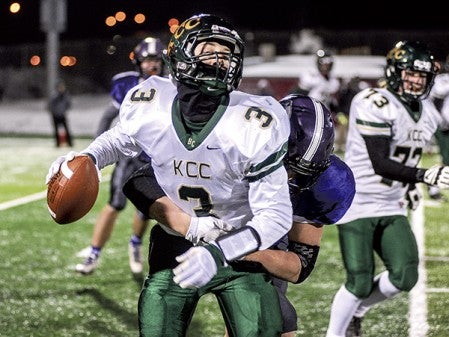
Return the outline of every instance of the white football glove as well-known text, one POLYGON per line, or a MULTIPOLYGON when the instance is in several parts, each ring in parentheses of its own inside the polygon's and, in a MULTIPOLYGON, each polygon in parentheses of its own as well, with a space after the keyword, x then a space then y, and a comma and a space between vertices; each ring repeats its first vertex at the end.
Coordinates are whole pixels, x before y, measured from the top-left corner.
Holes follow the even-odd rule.
POLYGON ((437 186, 442 189, 449 189, 449 166, 437 165, 435 165, 425 171, 423 180, 425 184, 437 186))
POLYGON ((70 151, 70 152, 63 156, 58 157, 51 165, 47 174, 45 184, 48 184, 53 176, 58 172, 61 166, 64 161, 71 161, 76 155, 80 155, 78 153, 74 151, 70 151))
POLYGON ((409 185, 409 187, 406 193, 405 199, 407 203, 407 207, 412 210, 416 210, 419 205, 420 201, 422 198, 422 196, 416 185, 412 184, 414 185, 409 185))
POLYGON ((176 257, 176 260, 180 263, 177 267, 173 269, 174 275, 173 280, 182 288, 198 288, 208 283, 217 272, 217 264, 209 250, 202 246, 197 246, 191 248, 183 254, 176 257))
POLYGON ((192 217, 191 219, 189 228, 185 236, 185 238, 191 242, 196 245, 202 242, 206 242, 207 243, 214 240, 221 235, 225 234, 232 230, 232 227, 226 224, 223 220, 210 216, 206 217, 192 217))
MULTIPOLYGON (((64 162, 68 162, 72 160, 77 156, 84 156, 87 154, 79 153, 78 153, 74 151, 70 151, 70 152, 63 156, 58 157, 51 165, 48 172, 46 176, 45 184, 48 185, 48 184, 53 176, 58 172, 61 166, 64 162)), ((97 171, 99 182, 101 182, 101 177, 102 179, 101 172, 96 164, 95 166, 97 171)))

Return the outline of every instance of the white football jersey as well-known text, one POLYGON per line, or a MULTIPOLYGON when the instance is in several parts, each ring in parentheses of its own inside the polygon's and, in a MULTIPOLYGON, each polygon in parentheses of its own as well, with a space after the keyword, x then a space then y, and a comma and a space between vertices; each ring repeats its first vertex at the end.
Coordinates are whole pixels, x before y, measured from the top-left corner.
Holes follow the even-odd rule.
POLYGON ((443 119, 443 121, 439 128, 445 131, 449 130, 449 73, 441 73, 436 76, 434 84, 430 93, 430 97, 433 99, 443 99, 443 103, 441 107, 440 113, 443 119))
POLYGON ((335 77, 331 75, 327 79, 316 70, 316 71, 305 72, 299 79, 299 87, 304 90, 308 91, 308 95, 320 101, 324 104, 329 108, 334 99, 334 95, 338 93, 340 88, 340 84, 339 80, 335 77))
POLYGON ((183 210, 193 216, 198 216, 213 213, 233 227, 238 228, 246 224, 253 226, 261 236, 262 244, 261 249, 269 247, 290 229, 292 221, 292 212, 287 181, 287 175, 282 161, 287 149, 290 126, 287 114, 281 105, 272 97, 252 95, 237 91, 232 92, 227 103, 222 105, 199 133, 187 133, 176 98, 177 92, 176 87, 170 79, 153 76, 129 91, 121 106, 119 123, 114 128, 97 138, 85 151, 91 153, 96 157, 100 168, 114 162, 122 155, 133 156, 143 151, 152 158, 152 164, 157 180, 167 195, 183 210))
POLYGON ((430 141, 440 122, 441 118, 434 106, 429 100, 421 101, 422 107, 420 115, 414 117, 398 97, 386 89, 376 88, 368 88, 358 93, 354 98, 351 105, 349 117, 349 127, 344 160, 353 171, 356 183, 356 193, 351 207, 338 223, 345 223, 359 218, 407 214, 407 209, 403 199, 407 187, 404 183, 383 178, 375 173, 366 146, 363 136, 383 136, 391 138, 390 153, 390 159, 411 167, 416 167, 419 163, 423 149, 430 141))

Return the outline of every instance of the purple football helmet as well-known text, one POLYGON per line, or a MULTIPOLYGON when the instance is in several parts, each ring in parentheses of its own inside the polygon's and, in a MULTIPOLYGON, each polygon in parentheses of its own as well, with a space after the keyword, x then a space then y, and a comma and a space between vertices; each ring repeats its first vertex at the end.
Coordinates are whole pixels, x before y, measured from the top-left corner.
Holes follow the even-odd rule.
POLYGON ((134 56, 132 60, 134 64, 138 65, 144 60, 150 58, 162 59, 163 48, 164 48, 160 39, 151 37, 147 37, 142 40, 139 44, 135 46, 134 51, 133 49, 134 56))
POLYGON ((288 169, 295 173, 290 180, 290 186, 297 189, 302 190, 310 188, 315 182, 321 173, 326 170, 330 163, 329 156, 333 153, 334 137, 334 126, 331 114, 324 104, 319 101, 307 96, 299 94, 291 94, 280 100, 280 102, 286 110, 290 117, 291 130, 289 140, 288 151, 285 158, 285 162, 288 169))
POLYGON ((145 79, 152 75, 158 75, 162 76, 164 71, 163 64, 162 56, 163 52, 163 46, 160 38, 146 37, 134 48, 132 61, 135 65, 137 70, 141 75, 145 79), (150 66, 141 64, 146 60, 151 60, 154 62, 150 66))

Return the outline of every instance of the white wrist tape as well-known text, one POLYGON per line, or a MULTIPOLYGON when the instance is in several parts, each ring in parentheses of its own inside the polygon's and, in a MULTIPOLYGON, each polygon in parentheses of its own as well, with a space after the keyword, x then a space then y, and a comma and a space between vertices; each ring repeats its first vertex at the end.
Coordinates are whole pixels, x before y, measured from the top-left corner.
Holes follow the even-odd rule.
POLYGON ((255 229, 250 226, 245 226, 228 234, 220 236, 215 241, 217 245, 222 251, 224 256, 227 261, 231 261, 239 259, 247 255, 248 254, 258 250, 261 244, 261 241, 259 235, 255 229))

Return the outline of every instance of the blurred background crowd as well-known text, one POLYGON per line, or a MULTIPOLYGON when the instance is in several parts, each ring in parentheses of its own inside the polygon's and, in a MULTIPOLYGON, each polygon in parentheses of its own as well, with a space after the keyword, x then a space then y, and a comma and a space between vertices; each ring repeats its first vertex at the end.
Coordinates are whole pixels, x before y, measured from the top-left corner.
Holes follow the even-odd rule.
MULTIPOLYGON (((351 15, 342 5, 308 1, 293 4, 289 1, 278 1, 274 4, 263 4, 249 0, 244 7, 235 0, 221 4, 199 1, 192 3, 174 1, 167 5, 154 1, 96 1, 44 0, 38 1, 19 0, 2 2, 0 9, 0 27, 4 33, 0 39, 0 100, 11 100, 27 98, 38 98, 47 96, 45 84, 49 58, 55 57, 58 67, 57 76, 66 82, 68 88, 73 95, 88 93, 108 93, 111 77, 118 72, 129 70, 130 52, 137 43, 146 36, 156 36, 166 43, 170 34, 171 25, 195 12, 212 12, 230 18, 242 34, 246 44, 246 71, 251 63, 272 62, 284 55, 314 55, 318 49, 330 50, 336 57, 350 55, 384 57, 391 45, 400 40, 420 40, 427 43, 437 58, 444 60, 449 50, 449 32, 438 11, 419 13, 410 8, 404 8, 382 1, 376 3, 376 16, 365 8, 352 8, 351 15), (410 20, 412 11, 417 19, 410 20), (48 50, 54 47, 55 56, 48 50)), ((269 83, 277 96, 283 95, 288 89, 276 79, 300 77, 302 69, 300 63, 289 63, 288 73, 271 74, 269 83)), ((345 70, 335 75, 343 82, 349 82, 353 76, 345 70)), ((265 74, 244 74, 251 84, 256 83, 265 74)), ((361 80, 373 80, 372 76, 365 79, 362 74, 361 80)), ((337 61, 334 69, 337 73, 339 65, 337 61)), ((314 60, 306 66, 313 65, 314 60)))

